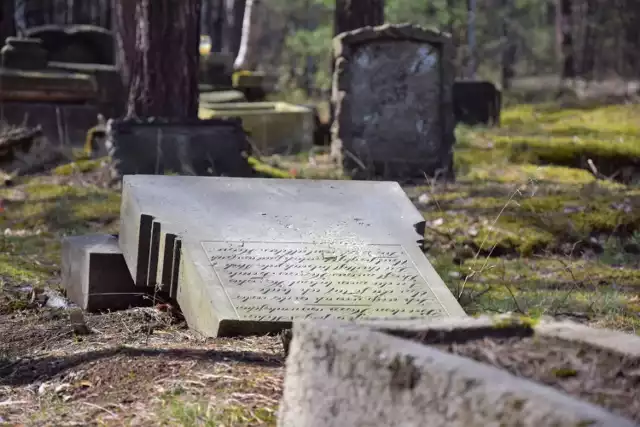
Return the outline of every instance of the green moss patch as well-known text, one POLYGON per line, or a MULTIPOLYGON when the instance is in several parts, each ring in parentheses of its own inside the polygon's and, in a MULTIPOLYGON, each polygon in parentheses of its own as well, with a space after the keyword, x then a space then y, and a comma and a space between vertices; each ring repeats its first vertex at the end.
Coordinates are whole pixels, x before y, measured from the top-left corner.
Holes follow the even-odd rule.
POLYGON ((585 169, 589 167, 587 161, 591 160, 599 172, 607 176, 614 175, 618 179, 625 182, 636 179, 640 173, 640 122, 636 119, 640 114, 640 105, 621 105, 584 109, 567 109, 561 110, 549 105, 524 105, 506 109, 502 115, 502 124, 501 128, 478 130, 474 132, 463 131, 459 134, 463 141, 460 152, 457 156, 457 164, 461 167, 470 164, 478 164, 470 157, 475 154, 477 160, 489 156, 505 158, 511 163, 529 163, 557 165, 585 169), (484 152, 478 147, 485 147, 484 152))
POLYGON ((88 228, 90 222, 94 221, 107 223, 119 218, 120 196, 116 192, 95 187, 83 187, 42 183, 37 180, 33 180, 19 189, 26 194, 25 200, 6 202, 4 212, 0 213, 0 222, 5 228, 16 229, 39 229, 43 231, 51 231, 82 232, 88 228))
MULTIPOLYGON (((481 187, 477 184, 458 186, 465 191, 453 190, 434 194, 426 193, 429 201, 428 208, 424 213, 428 228, 427 237, 447 236, 458 245, 467 245, 484 254, 500 254, 511 253, 525 256, 550 250, 555 251, 568 244, 590 245, 591 240, 601 234, 620 236, 627 239, 640 226, 640 189, 612 189, 608 186, 601 186, 597 183, 570 186, 566 181, 564 185, 549 191, 539 190, 539 184, 532 183, 511 187, 497 185, 481 187)), ((579 179, 579 175, 573 177, 579 179)))

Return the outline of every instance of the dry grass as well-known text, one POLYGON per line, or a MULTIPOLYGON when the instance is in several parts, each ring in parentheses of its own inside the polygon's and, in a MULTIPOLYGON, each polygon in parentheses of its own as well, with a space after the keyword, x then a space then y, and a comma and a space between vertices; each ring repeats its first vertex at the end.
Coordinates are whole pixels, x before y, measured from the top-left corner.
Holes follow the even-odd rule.
POLYGON ((39 311, 19 313, 1 318, 3 342, 0 348, 5 357, 0 364, 0 415, 6 423, 36 425, 41 423, 86 425, 88 419, 104 425, 216 425, 251 426, 273 425, 282 382, 283 368, 282 346, 276 337, 207 340, 188 330, 185 325, 164 312, 149 308, 86 317, 86 324, 92 333, 77 336, 66 312, 39 311))

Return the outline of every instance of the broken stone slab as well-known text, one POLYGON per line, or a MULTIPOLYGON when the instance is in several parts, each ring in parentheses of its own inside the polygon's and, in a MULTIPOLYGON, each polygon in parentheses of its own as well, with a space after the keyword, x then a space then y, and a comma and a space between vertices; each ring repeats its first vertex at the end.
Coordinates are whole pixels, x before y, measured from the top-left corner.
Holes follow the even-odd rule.
POLYGON ((333 41, 335 65, 332 100, 335 110, 332 144, 337 161, 342 163, 347 174, 357 179, 377 177, 402 180, 428 177, 453 178, 452 151, 455 138, 452 96, 454 51, 449 35, 412 25, 404 24, 362 28, 338 35, 333 41))
POLYGON ((464 311, 423 254, 424 219, 396 182, 337 181, 133 175, 124 177, 123 184, 119 243, 136 286, 161 289, 175 296, 190 327, 208 336, 260 334, 279 331, 290 326, 292 320, 308 318, 367 319, 425 319, 447 316, 464 316, 464 311))
POLYGON ((147 306, 151 304, 152 298, 144 289, 136 288, 131 277, 116 237, 112 235, 85 235, 64 238, 62 242, 62 282, 70 301, 87 311, 112 311, 141 306, 147 306))
POLYGON ((170 174, 208 176, 218 175, 240 177, 251 177, 254 173, 247 160, 251 152, 251 147, 239 120, 223 119, 192 120, 151 118, 145 119, 111 119, 107 125, 106 149, 114 162, 114 174, 120 176, 138 174, 170 174))
MULTIPOLYGON (((278 417, 278 427, 341 427, 402 425, 408 427, 437 426, 466 427, 495 425, 506 426, 606 426, 629 427, 636 425, 633 421, 610 412, 603 408, 568 395, 554 388, 526 379, 517 377, 504 370, 458 355, 449 353, 433 347, 437 342, 446 348, 461 339, 460 331, 471 328, 476 339, 480 330, 488 328, 488 324, 474 325, 473 319, 453 320, 445 319, 432 329, 429 324, 422 324, 422 332, 430 336, 430 347, 415 340, 401 339, 365 326, 332 321, 301 321, 294 324, 290 353, 287 360, 283 394, 278 417)), ((500 325, 494 325, 490 329, 497 330, 500 325)), ((415 332, 421 327, 413 325, 415 332)))

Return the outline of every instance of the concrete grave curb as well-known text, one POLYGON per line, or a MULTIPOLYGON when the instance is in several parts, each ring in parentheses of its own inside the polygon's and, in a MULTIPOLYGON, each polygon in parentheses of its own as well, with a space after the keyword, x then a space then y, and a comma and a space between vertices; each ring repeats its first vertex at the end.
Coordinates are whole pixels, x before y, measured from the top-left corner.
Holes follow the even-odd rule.
POLYGON ((403 322, 381 325, 372 322, 365 324, 325 321, 295 323, 279 413, 278 427, 286 427, 415 426, 551 426, 636 426, 634 422, 613 414, 609 411, 530 380, 518 378, 503 370, 460 356, 446 353, 422 344, 458 342, 486 337, 526 337, 535 334, 583 344, 598 349, 640 358, 640 338, 618 332, 597 330, 567 322, 541 322, 535 326, 530 321, 507 317, 467 318, 439 319, 429 323, 403 322))

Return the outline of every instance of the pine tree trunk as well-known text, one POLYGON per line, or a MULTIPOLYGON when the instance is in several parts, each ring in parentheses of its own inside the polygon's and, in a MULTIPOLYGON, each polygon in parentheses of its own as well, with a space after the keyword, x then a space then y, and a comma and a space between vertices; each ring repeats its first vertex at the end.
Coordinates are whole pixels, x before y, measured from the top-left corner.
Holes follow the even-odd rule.
POLYGON ((223 48, 223 39, 224 29, 225 13, 224 0, 212 0, 211 2, 209 20, 210 18, 210 34, 212 45, 211 52, 222 52, 223 48))
POLYGON ((198 48, 200 36, 200 0, 116 0, 117 42, 121 52, 119 62, 124 65, 121 70, 124 82, 128 88, 127 117, 197 118, 198 110, 198 75, 199 57, 198 48))
POLYGON ((586 9, 585 18, 586 22, 585 23, 584 37, 580 70, 580 77, 590 80, 594 78, 595 62, 595 52, 597 44, 597 37, 596 30, 597 26, 596 17, 596 11, 597 5, 594 0, 586 0, 585 5, 586 9))
POLYGON ((223 52, 233 55, 234 59, 238 55, 240 47, 242 35, 242 25, 244 17, 245 4, 246 0, 224 0, 225 16, 224 25, 223 48, 223 52))
POLYGON ((510 0, 502 0, 501 9, 503 18, 502 21, 502 36, 503 42, 501 71, 502 88, 506 90, 510 89, 512 80, 515 74, 514 69, 514 65, 516 61, 517 48, 515 36, 511 34, 510 28, 511 22, 513 18, 512 13, 512 6, 510 0))
POLYGON ((14 1, 5 0, 0 7, 0 45, 3 44, 6 38, 15 35, 14 16, 14 1))
POLYGON ((368 26, 377 26, 384 23, 384 8, 385 4, 384 0, 336 0, 334 19, 334 35, 368 26))
POLYGON ((573 19, 572 0, 559 0, 560 26, 561 43, 562 61, 562 70, 561 79, 571 79, 575 78, 575 67, 573 41, 573 19))

